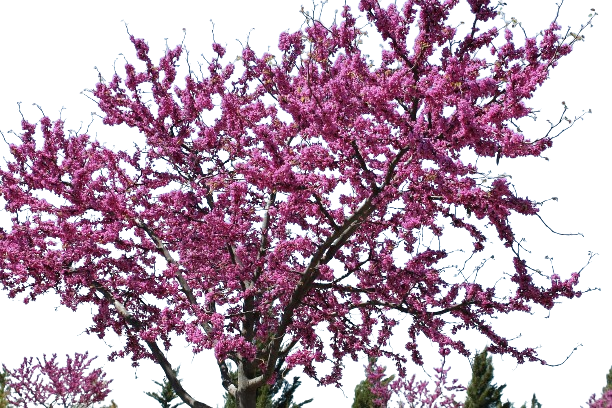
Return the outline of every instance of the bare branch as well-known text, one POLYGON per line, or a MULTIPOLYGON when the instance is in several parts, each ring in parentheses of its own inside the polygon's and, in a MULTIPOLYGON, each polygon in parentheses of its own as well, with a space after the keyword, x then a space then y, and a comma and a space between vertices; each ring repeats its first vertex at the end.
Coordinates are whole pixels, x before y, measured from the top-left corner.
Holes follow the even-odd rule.
POLYGON ((347 293, 368 293, 372 292, 372 289, 366 288, 357 288, 353 286, 347 286, 333 285, 332 283, 326 284, 321 284, 315 283, 312 287, 319 289, 327 289, 332 288, 340 292, 347 293))
POLYGON ((322 201, 320 197, 316 194, 313 194, 313 196, 318 205, 320 210, 330 223, 330 224, 334 229, 338 229, 339 228, 334 219, 324 206, 322 201))
POLYGON ((368 167, 360 151, 356 142, 352 140, 351 145, 355 153, 355 157, 356 157, 363 171, 370 175, 372 178, 372 180, 370 180, 370 186, 373 191, 376 190, 375 175, 368 167))
POLYGON ((401 304, 397 304, 386 302, 379 301, 375 300, 371 300, 353 305, 349 309, 357 309, 365 307, 381 307, 396 310, 413 316, 418 315, 438 316, 455 311, 475 303, 475 300, 465 300, 460 303, 440 310, 434 311, 426 311, 420 312, 408 307, 402 306, 401 304))
POLYGON ((222 385, 231 395, 235 397, 237 389, 236 386, 232 383, 228 367, 222 360, 217 362, 221 372, 222 381, 222 385))

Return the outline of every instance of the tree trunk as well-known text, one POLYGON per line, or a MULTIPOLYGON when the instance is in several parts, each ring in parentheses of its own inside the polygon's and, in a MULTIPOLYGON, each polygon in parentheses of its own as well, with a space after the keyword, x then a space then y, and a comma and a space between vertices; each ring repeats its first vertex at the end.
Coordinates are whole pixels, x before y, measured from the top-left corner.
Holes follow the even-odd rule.
POLYGON ((237 408, 256 408, 257 398, 257 389, 242 389, 238 388, 236 395, 237 404, 237 408))
POLYGON ((255 370, 251 363, 245 359, 242 359, 238 365, 237 372, 238 376, 237 381, 236 402, 237 408, 256 408, 257 402, 257 387, 247 387, 249 380, 255 376, 255 370))

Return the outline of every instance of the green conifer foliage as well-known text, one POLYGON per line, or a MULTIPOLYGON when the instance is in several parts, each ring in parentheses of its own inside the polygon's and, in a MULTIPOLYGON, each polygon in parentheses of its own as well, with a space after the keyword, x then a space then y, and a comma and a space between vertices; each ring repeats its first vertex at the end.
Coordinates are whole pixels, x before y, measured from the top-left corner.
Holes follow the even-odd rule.
POLYGON ((1 372, 0 370, 0 408, 10 408, 7 398, 9 390, 8 389, 6 385, 7 372, 5 368, 3 367, 1 372))
MULTIPOLYGON (((532 397, 530 408, 542 408, 542 404, 538 401, 536 396, 535 393, 534 393, 532 397)), ((524 403, 521 408, 527 408, 527 403, 524 403)))
POLYGON ((472 378, 467 389, 467 398, 465 404, 465 408, 512 408, 511 402, 501 403, 502 392, 506 385, 498 386, 492 383, 494 369, 492 363, 492 358, 488 356, 486 349, 476 355, 472 367, 472 378))
MULTIPOLYGON (((163 383, 155 381, 153 382, 161 388, 159 393, 153 392, 145 392, 146 395, 156 400, 160 404, 162 408, 176 408, 184 403, 181 402, 172 405, 172 401, 178 398, 167 378, 164 378, 163 383)), ((108 408, 116 408, 116 405, 110 407, 108 408)), ((176 371, 178 377, 178 368, 176 371)))
POLYGON ((606 391, 612 390, 612 366, 606 376, 606 386, 602 389, 602 393, 606 393, 606 391))

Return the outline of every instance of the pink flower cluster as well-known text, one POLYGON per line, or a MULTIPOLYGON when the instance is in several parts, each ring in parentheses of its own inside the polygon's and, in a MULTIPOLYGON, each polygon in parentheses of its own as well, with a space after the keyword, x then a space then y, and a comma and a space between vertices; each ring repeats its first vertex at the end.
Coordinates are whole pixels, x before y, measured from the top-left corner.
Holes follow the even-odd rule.
MULTIPOLYGON (((377 364, 371 366, 363 364, 366 369, 367 377, 371 384, 378 384, 370 390, 378 397, 373 402, 381 407, 388 407, 392 395, 402 396, 403 400, 398 401, 397 408, 403 408, 407 406, 411 408, 464 408, 464 401, 456 401, 454 392, 466 392, 466 387, 461 384, 456 385, 458 379, 454 377, 451 386, 445 386, 447 377, 450 367, 446 369, 439 367, 434 368, 436 378, 433 392, 429 392, 429 381, 415 381, 416 373, 414 373, 408 382, 404 381, 405 373, 385 387, 381 387, 381 380, 384 376, 385 367, 377 364), (448 390, 454 393, 448 395, 448 390)), ((612 408, 612 389, 606 389, 598 399, 596 394, 592 392, 587 402, 587 408, 612 408)))
POLYGON ((66 356, 66 365, 60 365, 55 354, 49 360, 43 355, 43 360, 30 358, 25 358, 20 367, 10 371, 4 367, 8 374, 7 385, 11 391, 7 398, 9 403, 19 408, 25 408, 37 406, 72 408, 76 407, 86 408, 103 401, 110 392, 109 385, 112 380, 108 381, 104 380, 105 374, 100 368, 90 369, 91 362, 96 358, 88 358, 88 353, 82 354, 76 353, 74 357, 66 356))
POLYGON ((409 379, 399 377, 392 381, 382 381, 386 370, 377 364, 372 364, 367 367, 366 373, 371 386, 372 393, 377 396, 376 405, 386 408, 393 397, 397 398, 397 403, 400 408, 406 406, 412 408, 458 408, 464 405, 458 401, 456 393, 466 390, 464 386, 460 385, 456 379, 449 382, 448 377, 449 368, 444 368, 444 365, 435 369, 435 374, 433 378, 433 385, 428 381, 417 381, 415 374, 409 379))
POLYGON ((588 408, 612 408, 612 390, 607 390, 597 399, 594 393, 591 397, 588 402, 588 408))

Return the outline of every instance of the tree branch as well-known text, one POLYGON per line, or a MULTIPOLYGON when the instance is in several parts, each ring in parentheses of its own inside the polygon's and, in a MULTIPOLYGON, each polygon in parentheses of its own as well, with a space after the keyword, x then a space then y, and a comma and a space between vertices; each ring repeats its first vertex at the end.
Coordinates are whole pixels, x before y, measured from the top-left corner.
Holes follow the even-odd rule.
POLYGON ((365 288, 358 288, 351 286, 347 286, 335 285, 331 283, 325 284, 318 284, 316 283, 312 286, 318 289, 333 289, 343 293, 349 292, 350 293, 369 293, 373 291, 373 289, 365 288))
MULTIPOLYGON (((265 213, 262 221, 261 234, 260 246, 257 259, 261 259, 265 254, 267 250, 268 240, 268 234, 270 218, 269 209, 274 205, 276 198, 276 190, 270 194, 270 195, 265 208, 265 213)), ((261 268, 258 268, 258 273, 256 275, 254 280, 256 281, 258 277, 261 272, 261 268)))
POLYGON ((198 305, 197 301, 190 286, 189 286, 180 269, 180 265, 172 256, 163 242, 145 222, 141 220, 135 220, 135 225, 142 229, 143 229, 155 244, 158 250, 164 257, 168 263, 177 266, 176 276, 182 290, 185 294, 192 305, 198 305))
POLYGON ((372 180, 370 180, 370 188, 374 191, 376 190, 377 186, 376 187, 375 174, 368 167, 360 151, 356 142, 352 140, 351 145, 355 153, 355 157, 356 157, 363 171, 370 175, 372 178, 372 180))
POLYGON ((322 201, 320 197, 316 194, 312 194, 319 208, 322 213, 330 223, 330 224, 334 229, 338 229, 339 227, 336 223, 334 219, 324 206, 322 201))
MULTIPOLYGON (((414 309, 396 304, 391 303, 387 302, 383 302, 374 300, 369 300, 371 301, 363 302, 352 306, 348 309, 356 309, 365 307, 370 306, 376 307, 378 306, 399 311, 413 316, 419 314, 414 309)), ((422 313, 431 316, 437 316, 441 315, 457 310, 475 303, 475 301, 471 300, 466 300, 460 303, 441 310, 435 311, 426 311, 422 313)))
MULTIPOLYGON (((162 352, 155 341, 144 340, 156 360, 165 373, 166 377, 176 393, 182 401, 190 407, 195 408, 212 408, 212 407, 196 400, 184 389, 177 377, 176 372, 162 352)), ((137 331, 141 329, 142 325, 126 308, 119 300, 115 299, 111 293, 102 285, 98 281, 93 281, 92 285, 97 291, 101 293, 108 302, 114 306, 117 311, 129 325, 137 331)))
POLYGON ((371 194, 348 219, 321 244, 310 261, 298 284, 282 314, 279 325, 276 330, 273 339, 268 347, 268 360, 266 364, 266 369, 262 375, 250 381, 248 386, 258 387, 270 377, 274 371, 275 365, 284 336, 293 316, 294 312, 313 285, 318 273, 320 265, 328 263, 338 251, 348 240, 361 224, 374 210, 373 200, 390 184, 397 166, 409 148, 405 148, 400 150, 388 168, 383 182, 380 187, 375 187, 371 194))
MULTIPOLYGON (((163 242, 147 224, 141 220, 135 220, 136 225, 145 231, 155 244, 166 260, 170 264, 177 265, 177 270, 176 275, 182 290, 185 294, 190 304, 195 307, 199 306, 191 288, 178 267, 181 265, 174 259, 163 242)), ((229 393, 232 385, 228 367, 225 361, 217 361, 222 379, 222 384, 229 393)), ((211 334, 212 329, 208 323, 200 323, 200 325, 206 334, 211 334)), ((209 308, 212 313, 214 310, 214 306, 209 308)))

